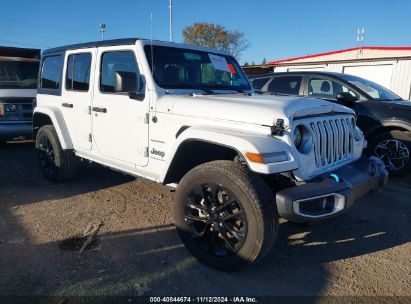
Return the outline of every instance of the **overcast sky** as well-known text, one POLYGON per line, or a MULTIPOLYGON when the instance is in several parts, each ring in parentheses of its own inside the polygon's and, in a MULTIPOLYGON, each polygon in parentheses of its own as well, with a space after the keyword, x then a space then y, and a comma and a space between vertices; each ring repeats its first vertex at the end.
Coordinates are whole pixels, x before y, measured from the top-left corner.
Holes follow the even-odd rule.
MULTIPOLYGON (((251 44, 250 48, 242 54, 240 62, 259 63, 266 57, 267 61, 352 47, 356 44, 356 28, 365 28, 365 45, 396 46, 411 46, 411 0, 346 0, 342 1, 322 0, 279 0, 209 0, 205 1, 191 0, 173 0, 174 16, 174 41, 182 42, 181 32, 184 27, 195 22, 208 22, 220 24, 231 30, 242 30, 251 44)), ((169 35, 168 0, 80 0, 63 1, 57 0, 17 1, 2 1, 0 15, 0 45, 8 45, 45 48, 72 43, 91 41, 100 39, 98 24, 104 21, 107 30, 106 39, 129 37, 137 37, 150 38, 150 12, 153 12, 153 39, 168 40, 169 35)))

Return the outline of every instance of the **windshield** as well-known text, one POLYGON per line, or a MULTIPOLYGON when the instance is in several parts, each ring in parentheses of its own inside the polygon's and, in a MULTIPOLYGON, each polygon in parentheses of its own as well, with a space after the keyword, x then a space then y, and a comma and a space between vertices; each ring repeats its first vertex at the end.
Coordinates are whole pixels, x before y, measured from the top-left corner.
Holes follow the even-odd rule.
POLYGON ((145 45, 145 54, 152 70, 154 79, 159 86, 166 89, 191 89, 204 90, 210 92, 210 90, 233 90, 238 91, 251 90, 250 85, 240 66, 234 58, 229 56, 201 51, 171 47, 145 45), (153 57, 151 57, 151 49, 153 49, 153 57))
POLYGON ((33 89, 37 87, 37 79, 38 75, 39 63, 37 62, 6 61, 0 61, 0 89, 6 89, 4 88, 13 89, 33 89))
POLYGON ((380 85, 373 82, 356 76, 344 74, 342 78, 354 85, 366 93, 374 99, 372 100, 381 101, 395 101, 402 100, 402 98, 380 85))

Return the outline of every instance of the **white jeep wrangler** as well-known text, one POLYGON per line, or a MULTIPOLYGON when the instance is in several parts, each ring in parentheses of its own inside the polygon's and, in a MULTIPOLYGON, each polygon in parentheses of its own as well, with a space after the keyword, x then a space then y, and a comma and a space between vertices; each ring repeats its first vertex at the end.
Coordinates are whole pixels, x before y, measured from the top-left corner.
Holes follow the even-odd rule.
POLYGON ((175 224, 183 243, 202 262, 219 270, 232 271, 261 259, 275 243, 279 227, 279 216, 296 223, 325 219, 340 214, 351 206, 354 200, 386 184, 387 174, 380 160, 361 157, 365 142, 362 133, 356 126, 354 112, 345 107, 317 99, 293 97, 256 95, 236 60, 226 52, 180 44, 138 39, 120 39, 67 46, 46 50, 42 56, 37 98, 33 121, 33 131, 39 155, 41 169, 47 180, 64 181, 74 176, 78 158, 87 159, 141 177, 176 188, 174 211, 175 224))

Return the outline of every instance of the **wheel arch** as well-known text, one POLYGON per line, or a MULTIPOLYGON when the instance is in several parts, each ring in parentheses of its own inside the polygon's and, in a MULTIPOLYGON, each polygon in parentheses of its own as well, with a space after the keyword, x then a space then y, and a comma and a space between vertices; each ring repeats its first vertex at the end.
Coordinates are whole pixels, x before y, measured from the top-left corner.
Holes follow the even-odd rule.
POLYGON ((207 162, 218 160, 234 160, 238 155, 238 159, 248 167, 250 171, 260 174, 270 174, 288 171, 295 169, 299 166, 291 154, 290 148, 286 143, 268 135, 243 133, 235 130, 226 130, 200 126, 187 128, 181 132, 173 146, 168 153, 170 156, 166 161, 163 171, 160 177, 161 181, 165 184, 178 183, 182 176, 197 165, 207 162), (259 153, 265 153, 278 152, 283 151, 289 156, 289 160, 283 162, 263 164, 249 161, 245 156, 246 152, 259 153))
POLYGON ((208 141, 201 139, 186 139, 179 145, 177 150, 173 157, 173 158, 164 177, 163 184, 178 183, 186 173, 195 167, 201 164, 217 160, 234 160, 236 156, 240 156, 242 155, 239 151, 232 147, 219 143, 208 141), (202 153, 200 152, 207 149, 207 153, 202 153), (192 157, 194 153, 195 157, 192 157))
POLYGON ((411 132, 411 125, 410 123, 398 120, 394 120, 392 121, 386 121, 381 123, 381 124, 374 127, 366 133, 366 137, 368 141, 377 135, 382 133, 385 132, 397 130, 407 132, 411 132))
POLYGON ((53 125, 55 129, 59 139, 62 149, 65 150, 72 149, 73 147, 71 139, 69 135, 68 130, 63 117, 58 109, 44 108, 35 108, 33 115, 33 138, 35 141, 38 130, 45 125, 53 125))

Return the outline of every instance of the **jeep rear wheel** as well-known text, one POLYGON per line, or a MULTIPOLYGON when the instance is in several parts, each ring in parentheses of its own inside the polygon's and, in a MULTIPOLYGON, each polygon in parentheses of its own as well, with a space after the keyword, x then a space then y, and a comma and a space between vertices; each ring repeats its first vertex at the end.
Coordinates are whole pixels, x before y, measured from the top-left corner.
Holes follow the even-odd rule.
POLYGON ((52 125, 47 125, 40 128, 36 137, 36 148, 38 148, 40 169, 46 179, 53 182, 65 181, 71 178, 75 175, 77 167, 77 159, 72 150, 63 150, 59 141, 56 131, 52 125))
POLYGON ((177 189, 174 205, 174 216, 177 230, 183 242, 189 251, 201 262, 216 269, 226 271, 234 271, 244 266, 257 262, 271 249, 277 236, 279 217, 275 205, 274 198, 271 191, 262 179, 239 164, 229 161, 214 161, 194 168, 183 177, 177 189))

